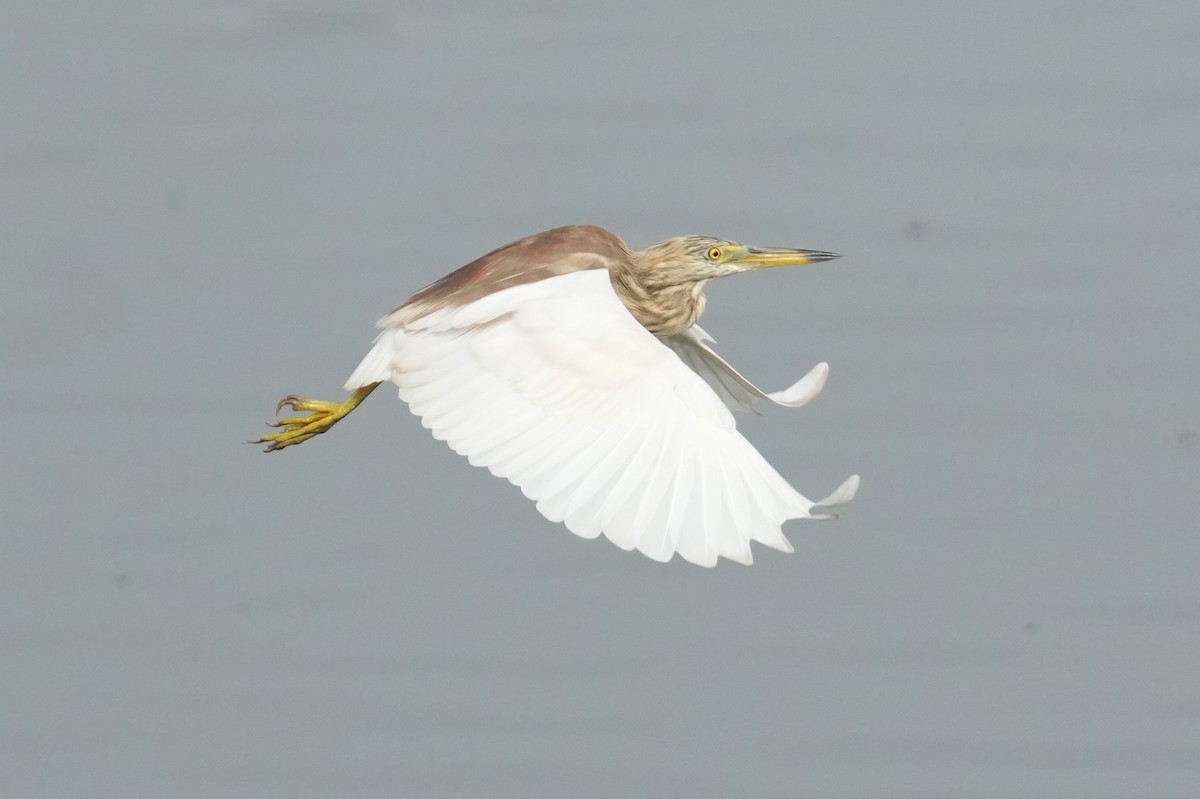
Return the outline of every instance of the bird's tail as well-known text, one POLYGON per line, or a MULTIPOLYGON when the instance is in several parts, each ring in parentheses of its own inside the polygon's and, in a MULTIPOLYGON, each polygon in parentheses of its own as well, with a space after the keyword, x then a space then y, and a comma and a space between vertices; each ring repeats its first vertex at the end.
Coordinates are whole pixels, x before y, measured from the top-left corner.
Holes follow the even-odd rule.
POLYGON ((395 329, 387 329, 380 333, 371 349, 356 368, 345 383, 345 389, 351 391, 366 385, 392 380, 403 335, 402 331, 395 329))

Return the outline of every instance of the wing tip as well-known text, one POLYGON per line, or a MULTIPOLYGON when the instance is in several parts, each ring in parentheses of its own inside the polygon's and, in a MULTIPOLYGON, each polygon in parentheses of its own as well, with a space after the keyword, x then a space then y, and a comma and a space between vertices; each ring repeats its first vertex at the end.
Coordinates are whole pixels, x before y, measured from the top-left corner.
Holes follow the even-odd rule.
POLYGON ((825 498, 815 503, 816 506, 831 508, 844 506, 850 503, 855 497, 860 486, 861 480, 859 474, 853 474, 842 483, 837 489, 825 498))
POLYGON ((815 366, 803 377, 787 389, 766 394, 767 398, 779 405, 786 407, 797 408, 808 404, 822 392, 829 374, 829 367, 827 362, 820 362, 815 366))

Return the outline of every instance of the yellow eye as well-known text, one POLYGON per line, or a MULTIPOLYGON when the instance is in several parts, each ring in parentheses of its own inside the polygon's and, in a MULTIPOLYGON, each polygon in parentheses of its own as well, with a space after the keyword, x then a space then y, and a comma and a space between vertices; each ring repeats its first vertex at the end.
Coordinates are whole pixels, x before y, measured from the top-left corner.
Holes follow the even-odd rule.
POLYGON ((717 261, 721 258, 722 252, 721 248, 717 247, 712 247, 707 251, 706 256, 709 260, 713 261, 717 261))

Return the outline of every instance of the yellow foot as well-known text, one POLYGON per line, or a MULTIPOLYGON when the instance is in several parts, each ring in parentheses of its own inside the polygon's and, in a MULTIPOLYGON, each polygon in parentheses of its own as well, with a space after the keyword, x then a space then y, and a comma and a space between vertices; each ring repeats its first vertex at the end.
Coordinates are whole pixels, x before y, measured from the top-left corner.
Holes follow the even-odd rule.
POLYGON ((308 415, 277 419, 270 426, 284 428, 281 432, 263 435, 255 443, 267 444, 265 451, 270 452, 303 442, 326 431, 356 408, 380 383, 375 383, 360 388, 342 402, 325 401, 291 395, 283 398, 277 405, 276 414, 280 413, 285 406, 295 411, 305 411, 308 415))

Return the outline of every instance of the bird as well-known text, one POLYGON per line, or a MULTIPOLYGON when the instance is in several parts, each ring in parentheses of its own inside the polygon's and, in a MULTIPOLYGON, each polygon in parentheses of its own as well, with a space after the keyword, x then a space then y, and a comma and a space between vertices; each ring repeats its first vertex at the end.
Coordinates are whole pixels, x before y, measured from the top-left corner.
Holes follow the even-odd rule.
POLYGON ((518 486, 544 517, 583 538, 605 537, 618 546, 666 563, 676 554, 687 562, 711 568, 721 558, 750 565, 752 541, 783 552, 794 551, 781 528, 785 520, 838 518, 825 510, 849 504, 859 488, 859 475, 852 475, 828 496, 814 503, 791 486, 737 430, 732 411, 752 411, 763 401, 795 409, 809 403, 823 390, 829 367, 822 361, 787 390, 765 393, 713 351, 713 340, 697 323, 705 308, 704 288, 710 280, 769 267, 818 263, 840 256, 820 250, 753 247, 709 236, 682 236, 635 251, 613 232, 597 226, 571 225, 527 236, 494 250, 420 290, 377 322, 382 332, 344 385, 350 396, 339 402, 288 395, 276 405, 277 417, 287 408, 305 415, 279 418, 271 425, 281 430, 258 438, 268 452, 281 450, 325 433, 382 384, 390 382, 426 428, 469 461, 518 486))

